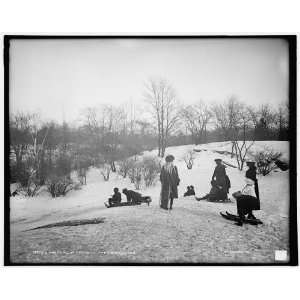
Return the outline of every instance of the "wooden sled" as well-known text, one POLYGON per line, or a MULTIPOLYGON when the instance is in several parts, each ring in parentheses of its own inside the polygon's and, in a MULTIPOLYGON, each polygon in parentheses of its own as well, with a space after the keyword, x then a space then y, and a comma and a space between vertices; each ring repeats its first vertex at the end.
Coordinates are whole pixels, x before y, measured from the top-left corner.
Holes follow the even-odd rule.
POLYGON ((225 163, 225 165, 233 168, 237 168, 237 166, 231 164, 223 160, 224 161, 222 161, 224 165, 225 163))
MULTIPOLYGON (((226 219, 231 221, 238 222, 240 220, 239 216, 232 214, 231 214, 226 211, 226 214, 225 214, 221 212, 220 213, 221 216, 226 219)), ((243 222, 248 224, 255 225, 263 224, 263 222, 261 220, 257 219, 251 219, 245 218, 243 221, 243 222)))
POLYGON ((117 207, 126 206, 131 206, 142 205, 140 204, 144 203, 148 204, 148 207, 152 201, 151 197, 149 196, 145 196, 143 197, 142 197, 140 201, 132 202, 122 202, 110 205, 106 202, 104 203, 107 208, 117 207))

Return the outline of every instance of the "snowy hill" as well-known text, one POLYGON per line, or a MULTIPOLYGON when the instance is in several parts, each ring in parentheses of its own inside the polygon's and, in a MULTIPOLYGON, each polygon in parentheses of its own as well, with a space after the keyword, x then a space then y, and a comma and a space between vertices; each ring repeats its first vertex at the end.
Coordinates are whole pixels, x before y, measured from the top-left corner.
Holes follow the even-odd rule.
MULTIPOLYGON (((205 195, 210 190, 210 181, 215 165, 214 158, 221 157, 227 162, 236 165, 234 158, 216 153, 214 151, 231 150, 230 142, 212 143, 199 146, 189 145, 168 148, 166 152, 175 156, 180 178, 179 199, 175 200, 173 212, 162 211, 158 206, 160 187, 159 181, 153 187, 140 190, 143 194, 151 196, 153 201, 150 206, 123 207, 106 209, 104 203, 111 194, 114 187, 135 189, 129 180, 114 174, 109 182, 104 182, 99 170, 93 169, 88 173, 87 185, 78 191, 71 191, 67 196, 53 199, 45 192, 34 198, 12 197, 10 201, 11 211, 11 240, 12 260, 18 262, 182 262, 274 262, 274 250, 288 250, 289 173, 280 171, 258 178, 261 196, 261 210, 255 214, 265 222, 259 227, 247 225, 241 228, 220 217, 218 212, 227 210, 236 213, 235 203, 212 203, 204 201, 198 202, 192 197, 182 197, 187 185, 194 185, 197 196, 205 195), (102 224, 23 231, 31 228, 54 222, 83 218, 93 218, 104 217, 106 221, 102 224), (205 150, 197 153, 193 169, 188 170, 182 158, 186 151, 195 148, 205 150)), ((254 143, 253 150, 259 150, 267 146, 283 153, 285 160, 289 155, 289 142, 263 141, 254 143)), ((231 193, 241 189, 244 183, 244 172, 234 168, 227 167, 226 171, 231 181, 231 193)), ((156 155, 156 151, 143 153, 145 155, 156 155)))

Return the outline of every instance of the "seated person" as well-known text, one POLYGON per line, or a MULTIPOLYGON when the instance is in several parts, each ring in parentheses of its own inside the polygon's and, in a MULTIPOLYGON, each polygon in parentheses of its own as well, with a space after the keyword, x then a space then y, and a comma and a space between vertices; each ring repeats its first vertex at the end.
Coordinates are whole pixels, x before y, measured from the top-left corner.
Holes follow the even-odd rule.
POLYGON ((114 188, 113 192, 114 190, 114 192, 113 196, 108 200, 109 206, 113 206, 112 205, 121 203, 121 193, 120 193, 118 188, 114 188))
POLYGON ((184 193, 184 197, 190 196, 190 191, 191 193, 190 189, 190 186, 187 186, 187 191, 184 193))
POLYGON ((122 190, 123 194, 125 194, 127 198, 127 202, 130 203, 135 204, 133 203, 140 204, 142 201, 142 196, 141 194, 131 190, 129 190, 125 188, 122 190))
POLYGON ((217 201, 221 199, 222 190, 217 184, 215 180, 212 180, 211 183, 211 187, 212 185, 210 192, 204 196, 200 198, 195 197, 197 201, 203 200, 212 201, 217 201))
POLYGON ((194 185, 193 187, 191 184, 190 189, 190 195, 195 195, 194 185))
POLYGON ((244 188, 242 190, 232 194, 235 199, 236 199, 237 207, 237 212, 240 218, 240 220, 235 225, 242 226, 245 219, 245 217, 247 214, 249 219, 256 219, 256 218, 253 214, 252 210, 259 210, 260 208, 260 201, 256 197, 254 186, 255 182, 251 179, 250 178, 246 178, 246 184, 244 188))
POLYGON ((184 197, 191 196, 191 195, 195 195, 194 187, 191 185, 192 186, 187 186, 187 190, 184 194, 184 197))

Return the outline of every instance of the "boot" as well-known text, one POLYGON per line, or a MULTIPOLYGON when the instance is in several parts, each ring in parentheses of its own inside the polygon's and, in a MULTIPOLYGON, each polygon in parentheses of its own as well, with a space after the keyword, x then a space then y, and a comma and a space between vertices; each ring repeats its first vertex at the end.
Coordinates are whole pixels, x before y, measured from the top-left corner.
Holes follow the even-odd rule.
POLYGON ((239 218, 239 220, 234 224, 238 226, 243 226, 244 216, 240 215, 239 218))
POLYGON ((251 211, 250 214, 249 212, 247 218, 248 216, 248 219, 256 220, 256 218, 251 211))

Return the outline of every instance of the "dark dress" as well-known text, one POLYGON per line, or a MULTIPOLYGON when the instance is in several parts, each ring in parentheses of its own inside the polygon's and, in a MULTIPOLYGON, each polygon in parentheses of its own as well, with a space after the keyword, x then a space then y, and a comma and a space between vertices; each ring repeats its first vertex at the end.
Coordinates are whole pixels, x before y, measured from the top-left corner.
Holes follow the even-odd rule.
POLYGON ((260 203, 258 198, 248 195, 242 195, 236 198, 237 207, 237 211, 238 215, 242 216, 247 214, 252 213, 253 210, 260 210, 260 203))
POLYGON ((173 166, 170 172, 169 173, 164 165, 161 170, 160 176, 161 186, 160 203, 160 207, 164 209, 168 209, 170 204, 170 208, 172 208, 173 199, 178 197, 178 191, 177 187, 179 184, 180 180, 178 175, 178 171, 176 166, 173 166))
POLYGON ((221 198, 217 200, 223 200, 227 199, 227 195, 230 187, 230 182, 228 176, 226 175, 225 166, 223 165, 217 165, 215 168, 212 178, 212 179, 220 189, 218 196, 221 198))
POLYGON ((249 168, 246 172, 246 177, 252 180, 253 180, 255 185, 254 185, 256 197, 258 200, 258 201, 260 200, 259 196, 259 192, 258 183, 256 176, 256 168, 249 168))

